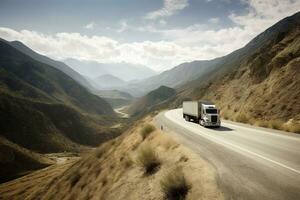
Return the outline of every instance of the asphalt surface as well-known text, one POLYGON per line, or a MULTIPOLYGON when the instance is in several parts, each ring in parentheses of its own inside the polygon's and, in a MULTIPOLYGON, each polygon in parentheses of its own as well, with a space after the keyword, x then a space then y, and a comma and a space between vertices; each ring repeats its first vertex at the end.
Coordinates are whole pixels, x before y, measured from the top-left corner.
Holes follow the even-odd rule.
POLYGON ((286 132, 252 126, 234 122, 222 121, 222 127, 218 129, 205 128, 195 123, 185 121, 182 116, 182 109, 176 109, 160 113, 156 118, 156 122, 159 126, 163 125, 164 129, 175 135, 179 142, 187 146, 214 166, 217 172, 217 179, 219 187, 224 193, 226 199, 260 199, 264 200, 268 199, 281 200, 296 200, 300 199, 300 135, 286 132))

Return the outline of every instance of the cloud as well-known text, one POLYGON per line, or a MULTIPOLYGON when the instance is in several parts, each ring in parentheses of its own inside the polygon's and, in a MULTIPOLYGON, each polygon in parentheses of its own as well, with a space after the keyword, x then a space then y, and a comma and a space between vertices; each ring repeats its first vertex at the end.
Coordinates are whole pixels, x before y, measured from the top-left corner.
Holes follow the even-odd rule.
POLYGON ((245 30, 249 31, 253 34, 257 34, 263 31, 281 19, 285 17, 293 14, 299 11, 300 5, 300 1, 298 0, 246 0, 248 1, 242 0, 248 7, 249 12, 243 15, 231 14, 229 17, 233 22, 239 26, 244 27, 245 30))
POLYGON ((92 28, 93 30, 96 24, 93 22, 91 22, 87 24, 84 26, 84 28, 92 30, 92 28))
POLYGON ((160 20, 159 21, 159 25, 164 26, 168 23, 164 20, 162 19, 160 20))
POLYGON ((206 54, 204 48, 190 47, 184 47, 173 42, 161 41, 156 42, 148 41, 128 43, 122 43, 108 37, 92 36, 91 37, 77 33, 57 33, 53 35, 47 34, 43 34, 38 32, 26 30, 16 31, 9 28, 0 27, 0 37, 10 41, 15 40, 21 41, 34 50, 44 55, 46 55, 55 59, 62 60, 66 58, 73 58, 83 60, 91 60, 103 63, 119 63, 124 62, 128 63, 145 65, 157 70, 164 70, 166 66, 171 67, 187 61, 193 60, 203 56, 202 53, 205 53, 205 57, 213 56, 213 54, 206 54))
POLYGON ((146 19, 156 19, 158 18, 171 16, 175 14, 179 11, 182 10, 188 6, 188 0, 164 0, 163 3, 163 7, 155 11, 151 12, 146 15, 146 19))
MULTIPOLYGON (((74 58, 84 60, 92 60, 103 63, 118 63, 122 62, 145 65, 157 70, 165 70, 181 63, 195 60, 210 59, 217 57, 222 56, 242 47, 257 35, 281 19, 295 13, 300 6, 300 2, 291 0, 247 0, 242 0, 248 8, 246 12, 241 14, 231 13, 228 18, 234 23, 235 26, 215 29, 209 24, 195 24, 185 27, 166 28, 160 25, 160 21, 144 27, 130 27, 131 30, 143 35, 147 32, 159 35, 161 41, 121 42, 113 38, 100 36, 88 36, 78 33, 67 33, 45 34, 33 31, 27 30, 16 31, 12 29, 0 27, 0 37, 9 40, 18 40, 23 42, 34 50, 40 53, 56 59, 74 58)), ((122 20, 119 31, 122 32, 129 28, 126 21, 122 20)))
POLYGON ((220 19, 217 17, 213 17, 215 18, 210 18, 208 21, 211 23, 216 24, 220 22, 220 19))
POLYGON ((117 32, 121 33, 128 29, 129 27, 126 21, 125 20, 121 20, 120 24, 120 28, 116 30, 117 32))

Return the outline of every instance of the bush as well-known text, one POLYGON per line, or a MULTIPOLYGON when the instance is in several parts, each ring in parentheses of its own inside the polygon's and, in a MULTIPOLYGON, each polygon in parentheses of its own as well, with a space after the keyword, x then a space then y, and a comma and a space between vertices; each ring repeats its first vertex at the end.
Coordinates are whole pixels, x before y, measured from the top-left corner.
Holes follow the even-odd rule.
POLYGON ((182 171, 182 168, 178 167, 177 167, 172 170, 166 175, 163 178, 160 182, 161 189, 164 194, 166 199, 173 200, 183 200, 187 194, 190 188, 190 186, 187 182, 182 171))
POLYGON ((272 121, 269 122, 269 127, 273 129, 277 129, 278 130, 282 129, 283 122, 276 120, 272 121))
POLYGON ((259 121, 254 124, 261 127, 268 128, 269 126, 269 125, 267 121, 259 121))
POLYGON ((248 123, 249 122, 249 118, 243 113, 241 113, 236 117, 236 121, 239 122, 244 123, 248 123))
POLYGON ((139 148, 137 155, 137 159, 136 161, 138 165, 144 169, 145 174, 150 174, 154 173, 157 168, 158 168, 160 164, 160 160, 159 160, 157 155, 153 148, 149 145, 145 145, 139 148))
POLYGON ((149 137, 147 136, 151 134, 149 133, 152 133, 155 129, 155 127, 153 125, 149 124, 148 124, 144 126, 140 132, 141 135, 143 140, 147 137, 149 137))

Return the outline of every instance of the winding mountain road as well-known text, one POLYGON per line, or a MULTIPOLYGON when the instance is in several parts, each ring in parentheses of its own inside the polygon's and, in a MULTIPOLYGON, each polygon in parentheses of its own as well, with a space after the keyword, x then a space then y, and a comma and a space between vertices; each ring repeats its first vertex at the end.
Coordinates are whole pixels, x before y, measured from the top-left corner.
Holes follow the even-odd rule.
POLYGON ((176 109, 160 113, 156 118, 156 122, 159 126, 163 125, 165 129, 175 135, 179 142, 187 146, 209 162, 214 166, 217 172, 217 178, 218 184, 225 195, 226 199, 258 199, 293 200, 300 199, 300 135, 286 132, 263 128, 227 121, 222 121, 222 127, 218 129, 213 129, 205 128, 195 123, 185 121, 182 116, 182 109, 176 109))

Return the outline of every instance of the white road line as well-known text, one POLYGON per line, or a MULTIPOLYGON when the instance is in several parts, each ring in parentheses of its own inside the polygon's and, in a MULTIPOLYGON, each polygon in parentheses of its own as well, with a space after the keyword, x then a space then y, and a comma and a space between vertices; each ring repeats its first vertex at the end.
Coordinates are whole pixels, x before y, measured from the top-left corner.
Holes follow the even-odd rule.
MULTIPOLYGON (((279 137, 292 140, 295 140, 299 141, 299 138, 290 136, 291 135, 281 135, 276 133, 270 132, 272 131, 264 130, 256 129, 255 127, 251 128, 250 127, 240 126, 235 124, 224 122, 222 123, 225 124, 230 127, 231 125, 231 127, 235 127, 241 129, 253 131, 254 128, 256 133, 257 132, 270 135, 272 136, 279 137)), ((289 134, 291 134, 290 132, 289 134)))
POLYGON ((296 173, 300 174, 300 171, 298 170, 281 163, 278 162, 266 157, 256 153, 244 148, 226 141, 220 139, 216 137, 203 132, 199 133, 199 129, 195 128, 196 127, 189 126, 183 122, 177 120, 172 117, 172 111, 168 111, 164 113, 165 117, 174 122, 182 126, 196 134, 206 138, 214 142, 222 145, 228 148, 230 147, 233 149, 237 149, 247 153, 253 155, 270 162, 292 171, 296 173))

